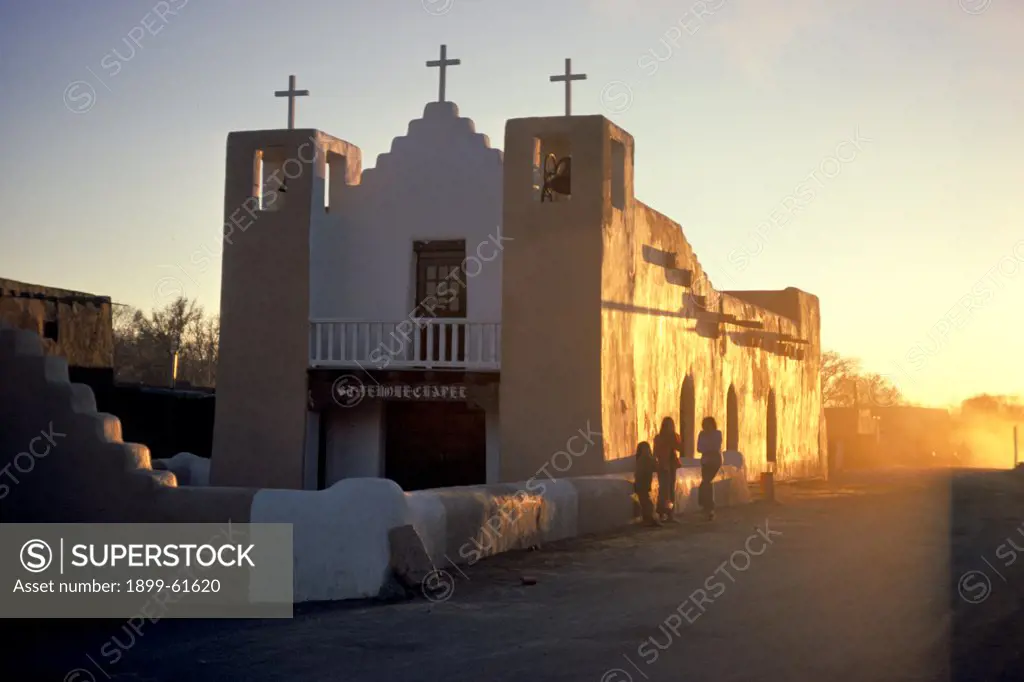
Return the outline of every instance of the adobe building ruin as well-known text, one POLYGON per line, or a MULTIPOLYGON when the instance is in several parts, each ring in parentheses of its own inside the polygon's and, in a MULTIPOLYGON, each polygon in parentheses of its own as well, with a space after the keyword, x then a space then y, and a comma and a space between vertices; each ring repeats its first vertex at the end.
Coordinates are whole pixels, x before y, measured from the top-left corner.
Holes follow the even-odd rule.
POLYGON ((4 279, 0 279, 0 317, 12 327, 35 332, 40 336, 46 354, 66 357, 73 377, 82 380, 94 377, 108 381, 113 379, 113 342, 111 301, 109 297, 4 279))

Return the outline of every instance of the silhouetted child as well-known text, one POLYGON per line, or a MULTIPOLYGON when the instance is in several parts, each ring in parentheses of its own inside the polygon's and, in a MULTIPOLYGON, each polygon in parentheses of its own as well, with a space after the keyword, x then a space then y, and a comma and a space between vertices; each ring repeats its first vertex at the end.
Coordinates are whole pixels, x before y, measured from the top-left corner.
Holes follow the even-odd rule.
POLYGON ((637 445, 634 480, 634 490, 638 497, 643 523, 647 525, 661 525, 654 518, 654 508, 651 498, 651 490, 653 477, 656 471, 656 463, 649 443, 645 441, 637 445))
POLYGON ((702 422, 702 430, 698 436, 697 449, 701 454, 701 482, 698 493, 698 500, 708 519, 714 519, 715 513, 715 508, 713 482, 722 466, 722 434, 712 417, 706 417, 702 422))

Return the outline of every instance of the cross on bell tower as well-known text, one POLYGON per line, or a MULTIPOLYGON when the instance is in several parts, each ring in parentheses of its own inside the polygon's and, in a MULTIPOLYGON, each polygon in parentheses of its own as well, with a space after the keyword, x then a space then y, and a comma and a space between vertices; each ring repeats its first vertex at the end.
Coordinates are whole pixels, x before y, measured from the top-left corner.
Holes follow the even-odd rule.
POLYGON ((288 129, 294 129, 295 125, 295 98, 301 96, 309 96, 309 90, 296 90, 296 75, 289 75, 289 89, 284 91, 275 91, 275 97, 288 97, 288 129))
POLYGON ((564 75, 558 75, 549 77, 551 82, 565 82, 565 116, 571 116, 571 82, 578 80, 587 80, 587 74, 572 74, 571 63, 571 58, 565 58, 565 71, 564 75))
POLYGON ((438 102, 445 102, 446 78, 446 70, 448 66, 456 66, 461 64, 461 60, 457 59, 447 59, 447 46, 443 43, 440 47, 440 59, 425 62, 427 67, 438 67, 440 70, 439 95, 438 102))

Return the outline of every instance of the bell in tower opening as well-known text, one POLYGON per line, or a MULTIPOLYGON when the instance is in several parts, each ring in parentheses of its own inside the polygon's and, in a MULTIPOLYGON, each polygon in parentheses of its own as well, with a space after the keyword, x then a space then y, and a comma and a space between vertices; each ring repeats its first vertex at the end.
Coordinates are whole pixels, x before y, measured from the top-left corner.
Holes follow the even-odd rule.
POLYGON ((554 195, 569 197, 571 193, 571 156, 566 156, 559 159, 554 153, 549 153, 545 159, 544 170, 544 178, 540 201, 554 201, 554 195))

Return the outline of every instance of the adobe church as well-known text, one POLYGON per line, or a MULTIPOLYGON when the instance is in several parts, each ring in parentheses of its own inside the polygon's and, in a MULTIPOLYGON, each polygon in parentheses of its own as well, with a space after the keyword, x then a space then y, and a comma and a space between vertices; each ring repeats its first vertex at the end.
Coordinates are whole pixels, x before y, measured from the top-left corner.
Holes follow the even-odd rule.
POLYGON ((211 485, 319 489, 349 477, 389 477, 407 490, 630 471, 637 442, 651 439, 665 416, 675 419, 686 455, 693 455, 701 418, 713 415, 726 435, 726 447, 743 451, 751 479, 770 469, 780 479, 824 474, 824 424, 820 388, 819 304, 816 297, 792 287, 781 291, 717 291, 710 284, 680 225, 634 198, 634 137, 600 115, 571 115, 571 86, 581 75, 556 76, 566 90, 566 115, 508 120, 503 154, 446 97, 446 69, 460 62, 442 56, 426 65, 440 68, 439 96, 371 168, 363 169, 360 147, 316 129, 295 129, 295 78, 289 84, 289 128, 230 133, 227 144, 220 356, 211 485))

